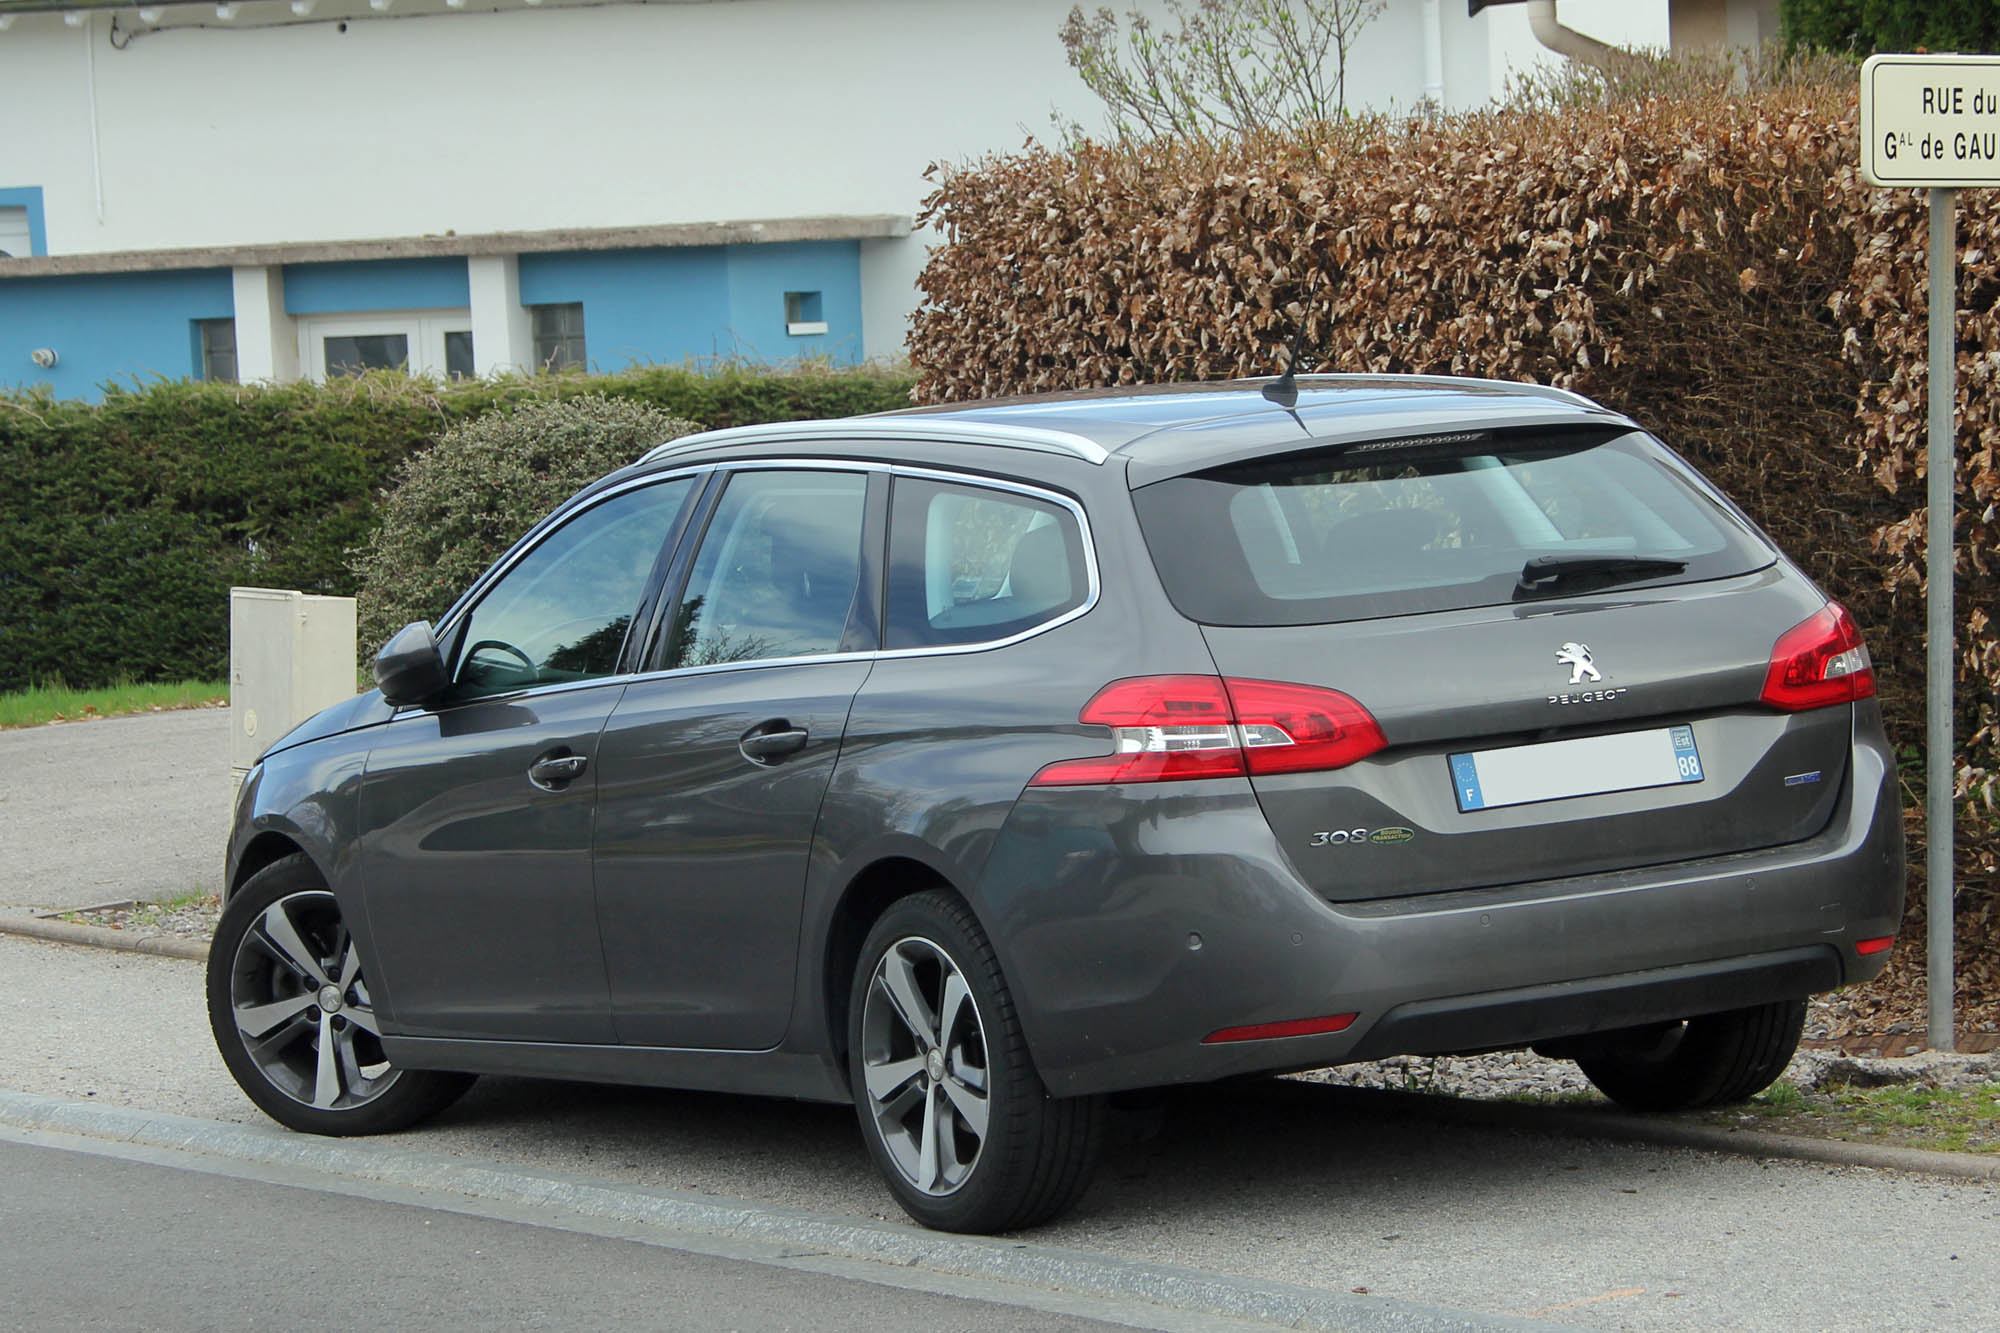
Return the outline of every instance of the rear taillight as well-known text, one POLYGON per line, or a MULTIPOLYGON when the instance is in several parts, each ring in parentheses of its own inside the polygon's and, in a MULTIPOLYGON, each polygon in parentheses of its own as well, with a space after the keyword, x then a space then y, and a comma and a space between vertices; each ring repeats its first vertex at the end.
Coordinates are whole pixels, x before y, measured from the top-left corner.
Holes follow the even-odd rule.
POLYGON ((1193 675, 1139 677, 1117 681, 1101 689, 1079 713, 1080 722, 1110 727, 1114 749, 1112 754, 1058 762, 1037 772, 1030 785, 1043 786, 1170 781, 1332 769, 1351 764, 1386 746, 1380 727, 1360 703, 1339 691, 1290 683, 1193 675))
POLYGON ((1783 634, 1773 648, 1761 697, 1763 703, 1788 711, 1806 710, 1872 697, 1876 692, 1871 660, 1853 619, 1839 603, 1830 603, 1817 614, 1783 634))

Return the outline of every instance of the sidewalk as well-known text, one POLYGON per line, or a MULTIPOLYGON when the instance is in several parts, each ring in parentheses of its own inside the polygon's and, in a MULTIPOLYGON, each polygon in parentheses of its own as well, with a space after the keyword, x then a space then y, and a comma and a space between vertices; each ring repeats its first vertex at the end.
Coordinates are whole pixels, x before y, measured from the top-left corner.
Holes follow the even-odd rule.
POLYGON ((228 753, 230 714, 226 709, 196 709, 0 731, 0 896, 0 913, 18 914, 220 889, 232 793, 228 753))

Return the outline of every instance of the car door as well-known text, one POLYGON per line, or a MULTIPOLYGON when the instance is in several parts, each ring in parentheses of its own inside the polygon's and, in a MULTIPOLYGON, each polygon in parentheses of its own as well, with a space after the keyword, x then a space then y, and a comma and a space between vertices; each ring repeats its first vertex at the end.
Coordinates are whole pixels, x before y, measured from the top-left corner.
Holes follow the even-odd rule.
POLYGON ((683 477, 628 486, 583 508, 520 553, 443 632, 451 684, 438 706, 405 711, 383 729, 362 778, 360 852, 369 913, 395 1027, 403 1035, 592 1043, 614 1041, 593 900, 590 859, 598 735, 625 687, 629 629, 661 576, 665 552, 695 488, 692 478, 683 477))
POLYGON ((664 617, 650 672, 629 684, 599 744, 596 864, 598 910, 618 1034, 628 1044, 707 1049, 763 1049, 778 1043, 790 1018, 808 854, 852 699, 868 672, 877 635, 877 561, 886 506, 886 478, 862 468, 743 467, 728 473, 709 514, 680 594, 664 617))

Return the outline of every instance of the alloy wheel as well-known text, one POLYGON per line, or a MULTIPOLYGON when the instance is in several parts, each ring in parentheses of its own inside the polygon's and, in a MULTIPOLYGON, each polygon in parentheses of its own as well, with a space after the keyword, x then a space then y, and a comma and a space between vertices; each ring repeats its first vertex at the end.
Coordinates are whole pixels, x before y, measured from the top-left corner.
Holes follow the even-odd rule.
POLYGON ((265 908, 238 939, 230 976, 230 1012, 246 1054, 271 1086, 292 1100, 323 1111, 349 1111, 379 1098, 395 1084, 401 1072, 388 1064, 355 943, 343 922, 334 895, 322 889, 285 894, 265 908))
POLYGON ((861 1052, 868 1109, 894 1167, 910 1185, 929 1196, 951 1195, 971 1177, 986 1141, 989 1121, 989 1069, 985 1030, 977 1004, 958 965, 935 942, 913 935, 897 941, 881 957, 865 994, 861 1024, 861 1052))

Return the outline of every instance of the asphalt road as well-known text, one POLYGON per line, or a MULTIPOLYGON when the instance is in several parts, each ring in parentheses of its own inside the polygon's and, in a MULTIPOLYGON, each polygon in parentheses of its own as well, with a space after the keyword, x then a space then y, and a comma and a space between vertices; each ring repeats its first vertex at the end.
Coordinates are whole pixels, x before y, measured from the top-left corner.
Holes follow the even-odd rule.
POLYGON ((279 1327, 441 1329, 859 1329, 911 1333, 1113 1329, 1105 1322, 704 1254, 561 1227, 473 1215, 423 1202, 394 1202, 0 1140, 0 1236, 6 1255, 7 1306, 0 1323, 11 1328, 202 1330, 279 1327))
POLYGON ((227 709, 195 709, 0 731, 0 882, 0 911, 75 907, 220 889, 233 792, 228 750, 230 720, 227 709))
MULTIPOLYGON (((1023 1242, 1396 1301, 1587 1327, 1649 1329, 2000 1328, 2000 1189, 1989 1184, 1449 1126, 1353 1091, 1275 1080, 1189 1093, 1123 1122, 1094 1186, 1074 1216, 1021 1238, 1023 1242)), ((623 1187, 676 1190, 866 1222, 901 1218, 867 1163, 848 1109, 748 1098, 489 1078, 434 1124, 380 1142, 477 1163, 566 1172, 623 1187)), ((196 964, 0 937, 0 1089, 184 1114, 245 1125, 267 1124, 230 1083, 209 1043, 196 964)))

